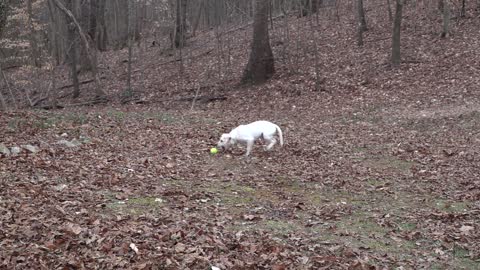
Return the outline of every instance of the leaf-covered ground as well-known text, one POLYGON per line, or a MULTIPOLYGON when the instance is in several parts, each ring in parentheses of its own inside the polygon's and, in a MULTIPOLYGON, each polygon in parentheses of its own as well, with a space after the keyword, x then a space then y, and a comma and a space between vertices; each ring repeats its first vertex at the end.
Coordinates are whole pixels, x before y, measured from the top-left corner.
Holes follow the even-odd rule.
MULTIPOLYGON (((207 269, 212 266, 225 269, 479 269, 480 265, 480 123, 478 33, 479 20, 472 14, 452 25, 454 36, 443 41, 407 9, 404 39, 404 56, 409 59, 397 71, 388 68, 388 32, 384 21, 375 22, 373 17, 364 48, 355 47, 353 21, 346 18, 336 25, 330 18, 322 25, 320 53, 323 92, 314 91, 311 52, 292 51, 300 68, 293 74, 280 62, 277 66, 277 75, 265 85, 253 87, 235 87, 246 59, 246 51, 234 50, 242 61, 231 65, 233 77, 231 83, 209 85, 201 94, 224 95, 226 100, 197 104, 192 111, 189 102, 174 100, 180 96, 192 96, 196 86, 210 83, 200 66, 217 61, 216 56, 204 55, 186 67, 190 85, 177 82, 174 68, 154 67, 147 60, 138 62, 137 86, 148 101, 145 105, 110 105, 49 111, 23 111, 2 113, 0 120, 0 139, 7 147, 33 144, 41 149, 36 155, 24 150, 17 156, 0 156, 0 265, 5 268, 37 269, 207 269), (208 154, 221 134, 240 124, 260 119, 271 120, 283 128, 286 145, 266 153, 256 144, 250 160, 245 160, 242 148, 229 153, 208 154), (69 148, 57 142, 76 139, 81 145, 69 148)), ((112 96, 124 86, 123 68, 117 68, 110 75, 119 79, 104 83, 112 96)), ((231 45, 240 46, 244 33, 238 33, 231 45)), ((294 35, 296 27, 307 23, 301 19, 290 23, 294 35)), ((278 56, 282 48, 273 47, 278 56)))

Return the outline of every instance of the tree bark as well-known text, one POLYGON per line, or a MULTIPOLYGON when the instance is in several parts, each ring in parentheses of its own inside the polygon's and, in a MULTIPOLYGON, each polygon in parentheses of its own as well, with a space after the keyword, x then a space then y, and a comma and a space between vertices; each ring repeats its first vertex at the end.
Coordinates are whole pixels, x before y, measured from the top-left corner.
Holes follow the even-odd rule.
POLYGON ((242 80, 242 83, 260 83, 264 82, 274 74, 274 59, 269 40, 268 21, 268 9, 270 0, 256 0, 256 11, 254 16, 253 31, 253 38, 249 60, 244 72, 242 80))
POLYGON ((403 0, 396 0, 396 8, 394 22, 392 40, 392 53, 391 62, 393 67, 397 67, 399 66, 401 61, 400 44, 401 26, 402 18, 403 0))

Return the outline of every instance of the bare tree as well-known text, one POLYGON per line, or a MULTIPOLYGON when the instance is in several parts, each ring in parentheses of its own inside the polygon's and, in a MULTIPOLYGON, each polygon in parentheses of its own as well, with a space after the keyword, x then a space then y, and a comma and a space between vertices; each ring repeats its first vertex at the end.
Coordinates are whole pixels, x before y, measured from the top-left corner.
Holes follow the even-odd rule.
POLYGON ((285 36, 283 39, 283 49, 282 51, 283 57, 289 68, 292 73, 293 69, 289 50, 290 38, 289 23, 288 18, 288 14, 287 10, 285 6, 285 1, 283 0, 281 3, 281 8, 280 6, 284 19, 284 29, 285 36))
POLYGON ((133 34, 133 28, 132 23, 133 25, 132 6, 131 1, 128 1, 128 33, 128 61, 127 80, 127 84, 123 97, 124 102, 131 98, 133 94, 133 90, 131 85, 132 69, 132 51, 134 35, 133 34))
MULTIPOLYGON (((3 79, 7 89, 8 89, 11 99, 15 109, 18 109, 18 107, 15 96, 13 93, 6 76, 1 67, 0 68, 0 73, 3 79)), ((6 109, 6 105, 4 108, 6 109)))
POLYGON ((363 0, 357 0, 356 2, 357 6, 357 10, 356 14, 358 27, 357 32, 357 45, 359 46, 363 46, 363 32, 366 31, 367 31, 367 27, 365 17, 364 7, 363 4, 363 0))
POLYGON ((6 25, 8 10, 9 5, 8 0, 0 0, 0 37, 6 25))
MULTIPOLYGON (((76 27, 80 35, 83 45, 87 52, 88 57, 92 67, 91 71, 94 78, 95 88, 96 97, 101 100, 105 100, 106 96, 104 92, 100 87, 100 80, 98 74, 96 65, 92 64, 96 62, 94 59, 95 55, 92 53, 87 37, 72 12, 68 9, 58 0, 54 0, 55 5, 71 19, 76 27)), ((71 1, 73 0, 68 0, 71 1)))
POLYGON ((100 51, 106 51, 107 43, 107 32, 105 18, 105 14, 106 0, 90 0, 90 21, 89 34, 91 38, 94 42, 96 48, 100 51))
POLYGON ((400 44, 401 25, 402 19, 403 0, 396 0, 396 8, 394 22, 392 40, 392 49, 391 62, 393 67, 395 67, 399 66, 401 61, 400 44))
POLYGON ((186 19, 187 1, 185 0, 177 0, 176 3, 176 18, 175 39, 175 47, 177 48, 181 48, 185 45, 186 35, 186 19))
MULTIPOLYGON (((80 89, 78 76, 77 69, 77 45, 75 31, 75 26, 71 18, 66 13, 65 16, 66 20, 68 23, 68 35, 67 33, 68 49, 67 53, 70 66, 70 71, 74 90, 73 93, 73 99, 80 97, 80 89)), ((65 1, 67 9, 72 10, 73 8, 73 0, 67 0, 65 1)))
POLYGON ((300 14, 299 14, 301 17, 306 16, 308 16, 317 12, 318 10, 318 0, 300 0, 300 14))
POLYGON ((59 31, 56 31, 60 28, 58 26, 62 24, 57 21, 60 19, 57 15, 57 11, 53 2, 53 0, 47 0, 47 4, 48 10, 50 27, 49 31, 50 49, 51 53, 54 58, 57 65, 60 64, 62 56, 61 52, 62 43, 60 42, 59 31))
POLYGON ((316 36, 316 30, 318 27, 318 25, 315 25, 312 18, 309 18, 310 24, 311 35, 313 40, 312 45, 313 43, 314 55, 314 62, 315 82, 315 88, 316 92, 321 90, 320 70, 319 65, 318 46, 316 36))
POLYGON ((361 31, 363 32, 368 30, 366 21, 365 16, 365 14, 363 0, 357 0, 357 14, 360 27, 361 31))
POLYGON ((442 11, 443 17, 443 27, 441 35, 441 38, 445 38, 448 37, 449 32, 450 14, 450 9, 449 5, 448 0, 440 0, 439 4, 442 11))
MULTIPOLYGON (((7 12, 8 4, 6 0, 0 0, 0 37, 2 37, 3 31, 5 27, 7 19, 7 12)), ((2 109, 5 110, 7 109, 7 104, 5 98, 0 90, 0 102, 2 106, 2 109)), ((1 66, 0 68, 1 70, 1 66)))
POLYGON ((390 0, 387 0, 387 7, 389 18, 390 23, 392 20, 393 22, 393 16, 391 6, 390 0))
POLYGON ((31 58, 32 62, 35 67, 40 67, 41 65, 39 57, 39 52, 36 39, 35 36, 35 32, 33 24, 33 15, 32 0, 27 0, 27 26, 29 30, 29 40, 31 52, 31 58))
POLYGON ((255 0, 255 11, 253 27, 253 37, 249 60, 244 72, 242 80, 243 83, 260 83, 264 82, 274 74, 274 59, 269 40, 268 21, 268 9, 270 0, 255 0))

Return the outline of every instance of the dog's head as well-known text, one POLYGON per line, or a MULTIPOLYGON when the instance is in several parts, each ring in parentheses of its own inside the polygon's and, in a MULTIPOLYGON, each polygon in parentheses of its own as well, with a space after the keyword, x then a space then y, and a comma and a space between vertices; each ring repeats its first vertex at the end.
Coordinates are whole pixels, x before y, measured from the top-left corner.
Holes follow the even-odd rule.
POLYGON ((229 148, 234 144, 234 142, 230 135, 231 134, 224 133, 226 134, 222 134, 220 139, 217 144, 217 148, 222 149, 220 150, 225 150, 229 148))

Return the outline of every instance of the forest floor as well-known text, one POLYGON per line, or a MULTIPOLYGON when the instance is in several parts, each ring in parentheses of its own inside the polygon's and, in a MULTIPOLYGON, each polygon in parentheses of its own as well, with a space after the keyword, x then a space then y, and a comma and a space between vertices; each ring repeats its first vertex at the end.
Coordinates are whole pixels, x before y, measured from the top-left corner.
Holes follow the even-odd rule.
MULTIPOLYGON (((179 88, 172 68, 152 67, 146 51, 145 61, 138 61, 137 89, 141 89, 147 104, 121 105, 117 102, 89 107, 77 107, 51 111, 29 110, 3 113, 0 119, 0 142, 9 147, 31 144, 39 148, 37 154, 24 151, 15 156, 0 156, 0 267, 43 268, 207 269, 212 266, 224 269, 480 269, 480 99, 479 19, 470 14, 452 26, 453 37, 441 40, 434 31, 420 36, 407 21, 404 45, 407 61, 398 69, 388 68, 388 29, 373 23, 364 48, 354 47, 352 25, 343 25, 344 32, 336 32, 325 25, 324 33, 335 46, 321 46, 322 91, 315 91, 312 71, 307 68, 290 73, 286 65, 277 65, 277 75, 262 86, 236 87, 247 53, 232 69, 232 81, 201 90, 202 95, 223 96, 227 99, 198 104, 191 110, 191 102, 179 100, 194 95, 196 85, 210 82, 191 79, 191 84, 179 88), (266 153, 256 144, 249 160, 243 157, 244 149, 239 148, 230 153, 209 154, 220 135, 238 125, 259 119, 272 120, 284 130, 285 145, 266 153), (160 83, 163 77, 171 80, 160 83)), ((124 82, 123 68, 109 70, 116 79, 105 83, 107 92, 113 96, 124 82)), ((308 53, 295 58, 299 66, 305 67, 312 58, 308 53)), ((215 56, 205 55, 188 67, 216 60, 215 56)), ((202 78, 203 68, 186 70, 191 78, 202 78)), ((124 53, 104 57, 124 59, 124 53)))

